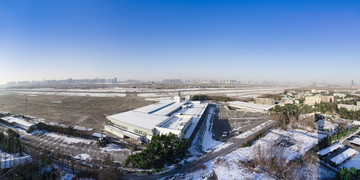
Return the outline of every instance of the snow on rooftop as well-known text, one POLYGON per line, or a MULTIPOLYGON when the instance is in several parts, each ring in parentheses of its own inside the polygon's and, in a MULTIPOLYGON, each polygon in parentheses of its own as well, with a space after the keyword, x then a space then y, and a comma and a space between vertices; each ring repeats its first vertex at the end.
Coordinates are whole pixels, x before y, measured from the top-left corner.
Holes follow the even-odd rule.
POLYGON ((350 148, 346 150, 340 154, 332 158, 330 161, 336 164, 340 164, 342 163, 349 158, 354 155, 358 153, 357 151, 351 148, 350 148))
POLYGON ((200 116, 203 114, 208 104, 206 103, 199 104, 193 103, 195 104, 191 104, 191 106, 184 109, 179 110, 177 113, 181 113, 183 115, 200 116))
POLYGON ((351 139, 350 143, 358 145, 360 145, 360 138, 356 138, 352 140, 351 139))
POLYGON ((154 128, 160 123, 169 118, 170 117, 164 116, 162 116, 135 111, 133 110, 134 111, 129 111, 113 115, 106 117, 114 123, 116 124, 116 122, 121 122, 148 129, 152 129, 154 128))
POLYGON ((343 145, 337 142, 338 143, 333 144, 330 146, 321 150, 317 153, 318 155, 323 156, 339 148, 345 147, 343 145))
POLYGON ((254 109, 267 110, 268 110, 275 107, 276 106, 271 105, 255 104, 246 102, 238 101, 233 101, 228 103, 230 104, 228 105, 238 107, 242 108, 241 107, 254 109))
POLYGON ((31 123, 19 118, 16 118, 12 116, 8 116, 6 117, 1 118, 3 119, 3 120, 8 122, 9 123, 16 123, 26 127, 30 127, 34 125, 34 124, 31 123))
POLYGON ((175 111, 181 108, 181 106, 185 104, 186 102, 187 104, 187 101, 183 101, 179 103, 174 103, 167 106, 151 114, 161 115, 164 116, 168 116, 174 112, 175 111))
POLYGON ((357 168, 355 169, 360 169, 360 153, 358 153, 358 154, 354 156, 348 161, 343 164, 340 168, 347 167, 349 169, 353 167, 357 168))
POLYGON ((159 126, 160 127, 171 129, 178 130, 182 130, 188 122, 192 119, 191 116, 172 116, 169 120, 159 126))
POLYGON ((139 108, 133 110, 136 111, 146 113, 151 113, 161 109, 174 103, 174 101, 172 100, 169 100, 165 101, 161 101, 157 103, 146 106, 139 108))

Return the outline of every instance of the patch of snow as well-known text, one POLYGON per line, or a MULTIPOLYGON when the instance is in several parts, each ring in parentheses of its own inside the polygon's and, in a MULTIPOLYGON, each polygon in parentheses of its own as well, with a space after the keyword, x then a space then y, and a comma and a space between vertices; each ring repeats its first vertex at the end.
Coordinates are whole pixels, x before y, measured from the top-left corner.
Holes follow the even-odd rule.
POLYGON ((122 147, 116 144, 111 143, 109 144, 105 147, 101 148, 103 151, 124 151, 128 149, 122 149, 122 147))
POLYGON ((92 141, 87 139, 75 137, 68 137, 66 136, 53 133, 45 133, 45 135, 52 137, 56 139, 60 139, 60 140, 65 142, 69 144, 74 144, 78 143, 91 144, 91 142, 94 142, 92 141))
POLYGON ((64 103, 61 101, 51 101, 52 103, 59 104, 64 103))
POLYGON ((243 133, 237 136, 236 137, 236 138, 240 138, 243 139, 248 137, 256 132, 260 130, 266 126, 272 123, 273 121, 271 120, 269 120, 255 127, 250 130, 243 133))
POLYGON ((223 143, 217 146, 216 147, 214 150, 214 152, 217 152, 221 150, 222 149, 226 148, 234 143, 231 142, 229 143, 223 143))
POLYGON ((87 160, 91 161, 93 159, 89 156, 91 155, 85 154, 79 154, 73 158, 83 160, 85 160, 83 161, 87 160))

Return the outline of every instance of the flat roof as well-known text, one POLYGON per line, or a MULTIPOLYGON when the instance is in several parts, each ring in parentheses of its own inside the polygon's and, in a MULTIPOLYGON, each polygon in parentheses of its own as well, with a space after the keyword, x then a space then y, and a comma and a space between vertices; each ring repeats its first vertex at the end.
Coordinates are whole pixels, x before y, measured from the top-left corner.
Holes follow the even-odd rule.
POLYGON ((174 101, 172 100, 168 100, 164 101, 161 101, 157 103, 146 106, 132 110, 135 111, 136 111, 150 114, 155 112, 161 109, 174 103, 174 101))
POLYGON ((360 145, 360 138, 356 138, 350 141, 348 142, 358 145, 360 145))
POLYGON ((238 106, 246 108, 251 108, 255 109, 268 110, 275 107, 274 105, 270 105, 256 104, 246 102, 238 101, 233 101, 228 103, 230 104, 228 105, 233 106, 238 106))
POLYGON ((350 148, 346 150, 340 154, 332 158, 331 161, 336 164, 340 164, 342 163, 349 158, 354 155, 358 153, 357 151, 351 148, 350 148))
POLYGON ((2 119, 10 123, 16 122, 15 123, 28 127, 30 127, 35 124, 33 124, 22 119, 13 117, 14 116, 9 116, 1 118, 2 119))
POLYGON ((182 130, 187 123, 192 119, 191 116, 172 116, 170 119, 158 127, 161 127, 171 129, 178 130, 182 130))
POLYGON ((183 115, 200 116, 203 114, 208 104, 206 103, 202 104, 190 104, 193 106, 189 107, 188 107, 179 111, 179 113, 181 113, 183 115))
POLYGON ((318 155, 323 156, 339 148, 342 148, 343 146, 343 145, 337 142, 338 143, 333 144, 330 146, 321 150, 317 153, 318 155))
POLYGON ((125 112, 108 116, 107 117, 109 120, 116 124, 116 122, 121 122, 148 129, 152 129, 156 127, 156 125, 160 123, 169 118, 170 117, 164 116, 162 116, 135 111, 129 111, 125 112))
POLYGON ((167 106, 151 114, 161 115, 164 116, 168 116, 173 113, 174 113, 174 111, 178 110, 183 105, 188 102, 186 101, 182 101, 179 103, 174 103, 167 106))

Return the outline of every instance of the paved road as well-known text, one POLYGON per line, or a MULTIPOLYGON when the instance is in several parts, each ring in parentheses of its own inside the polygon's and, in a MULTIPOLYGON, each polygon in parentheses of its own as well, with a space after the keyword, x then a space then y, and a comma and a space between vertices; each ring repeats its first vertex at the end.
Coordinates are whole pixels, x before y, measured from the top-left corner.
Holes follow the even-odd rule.
POLYGON ((263 131, 264 130, 270 128, 274 122, 266 126, 252 135, 244 139, 239 139, 235 138, 230 142, 234 142, 233 143, 227 147, 216 152, 210 152, 204 155, 200 158, 190 163, 185 165, 182 167, 176 168, 172 170, 160 174, 150 175, 137 175, 131 174, 133 175, 125 175, 121 178, 124 179, 153 179, 157 179, 166 177, 181 173, 190 172, 195 171, 195 170, 200 168, 203 164, 218 157, 220 157, 230 153, 235 150, 239 148, 244 143, 248 140, 252 138, 263 131))

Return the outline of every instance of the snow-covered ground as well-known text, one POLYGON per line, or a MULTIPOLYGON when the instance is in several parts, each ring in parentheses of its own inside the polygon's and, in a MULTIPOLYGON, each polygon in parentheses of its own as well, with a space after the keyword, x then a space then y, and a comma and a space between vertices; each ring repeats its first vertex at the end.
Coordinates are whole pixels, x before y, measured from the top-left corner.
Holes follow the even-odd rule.
POLYGON ((322 119, 315 122, 317 123, 315 124, 317 129, 320 129, 332 131, 336 129, 338 126, 337 124, 333 124, 330 122, 326 120, 322 119))
POLYGON ((242 138, 240 139, 246 138, 258 131, 265 127, 266 126, 272 123, 273 121, 271 120, 269 120, 255 127, 250 130, 243 133, 235 137, 238 138, 242 138))
MULTIPOLYGON (((318 143, 318 138, 316 138, 315 134, 308 134, 304 132, 295 130, 293 131, 287 131, 279 129, 276 129, 271 131, 264 137, 254 142, 252 146, 238 149, 226 155, 205 163, 203 167, 191 173, 178 175, 174 178, 189 179, 208 179, 213 176, 215 176, 219 179, 229 180, 234 179, 274 179, 270 175, 260 170, 249 170, 245 163, 255 159, 259 146, 262 150, 262 152, 266 153, 266 148, 277 147, 272 145, 278 144, 278 147, 270 150, 277 150, 276 154, 282 153, 283 157, 288 160, 298 158, 318 143)), ((317 163, 312 164, 305 164, 299 172, 306 179, 322 179, 328 177, 334 177, 334 173, 328 170, 317 163)), ((218 145, 215 149, 216 152, 231 145, 231 143, 225 143, 218 145)))
POLYGON ((103 148, 100 148, 104 151, 131 151, 127 149, 122 149, 122 147, 116 144, 110 143, 111 144, 107 144, 107 146, 103 148))
POLYGON ((92 159, 89 154, 80 154, 76 156, 73 158, 82 160, 87 161, 91 161, 92 159))
POLYGON ((212 121, 214 113, 214 108, 211 108, 209 111, 206 121, 206 132, 205 132, 203 140, 202 145, 204 151, 208 151, 214 148, 220 144, 222 143, 213 139, 213 135, 212 131, 213 121, 212 121))
POLYGON ((55 139, 57 139, 67 143, 68 144, 82 143, 87 144, 91 144, 89 143, 94 142, 96 141, 81 138, 75 137, 68 137, 66 136, 53 133, 45 133, 43 134, 54 138, 55 139))
POLYGON ((23 164, 28 162, 28 163, 32 162, 32 159, 30 155, 28 155, 24 154, 24 155, 20 157, 19 154, 11 154, 4 152, 3 153, 0 149, 0 165, 1 169, 9 168, 23 164))

